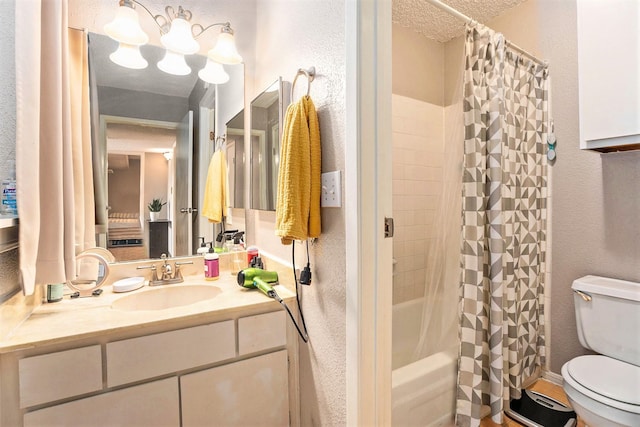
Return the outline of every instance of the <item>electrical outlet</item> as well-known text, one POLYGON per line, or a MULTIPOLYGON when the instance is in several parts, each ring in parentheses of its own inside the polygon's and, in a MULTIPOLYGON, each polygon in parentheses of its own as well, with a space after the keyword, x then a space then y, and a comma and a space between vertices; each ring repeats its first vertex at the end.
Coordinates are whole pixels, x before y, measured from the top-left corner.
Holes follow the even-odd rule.
POLYGON ((321 207, 341 207, 341 171, 325 172, 321 174, 322 189, 321 194, 321 207))

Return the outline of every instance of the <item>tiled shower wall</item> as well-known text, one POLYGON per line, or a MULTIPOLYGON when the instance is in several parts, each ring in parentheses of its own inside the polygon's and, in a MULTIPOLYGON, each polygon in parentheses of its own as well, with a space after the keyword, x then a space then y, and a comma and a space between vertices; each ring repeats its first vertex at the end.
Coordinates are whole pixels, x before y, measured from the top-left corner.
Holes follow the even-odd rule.
POLYGON ((425 289, 426 265, 429 240, 434 237, 434 218, 439 196, 442 190, 444 151, 444 107, 394 94, 392 99, 393 163, 393 215, 395 223, 395 231, 393 247, 394 266, 393 285, 393 304, 424 296, 425 289))

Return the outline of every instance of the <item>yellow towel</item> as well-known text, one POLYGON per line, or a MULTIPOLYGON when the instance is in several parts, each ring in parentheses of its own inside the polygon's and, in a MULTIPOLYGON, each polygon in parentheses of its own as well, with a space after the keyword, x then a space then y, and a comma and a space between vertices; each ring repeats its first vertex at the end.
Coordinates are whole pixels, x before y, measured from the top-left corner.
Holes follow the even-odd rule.
POLYGON ((210 220, 208 221, 219 223, 227 214, 227 173, 225 156, 223 150, 219 150, 214 153, 211 159, 208 170, 207 178, 205 186, 204 198, 202 206, 202 215, 210 220))
POLYGON ((320 201, 321 193, 321 149, 319 125, 315 107, 309 96, 304 96, 298 101, 290 105, 287 110, 283 129, 278 180, 278 188, 276 210, 276 235, 281 237, 281 242, 286 245, 290 244, 294 240, 302 240, 319 237, 321 230, 320 201))

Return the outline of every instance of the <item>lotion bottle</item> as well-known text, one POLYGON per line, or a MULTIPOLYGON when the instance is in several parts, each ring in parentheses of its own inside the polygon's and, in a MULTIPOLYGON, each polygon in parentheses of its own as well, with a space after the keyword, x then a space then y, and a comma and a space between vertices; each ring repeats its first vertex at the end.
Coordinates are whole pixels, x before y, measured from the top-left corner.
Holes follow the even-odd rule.
POLYGON ((219 276, 219 258, 218 254, 214 251, 213 247, 210 247, 208 252, 204 255, 204 273, 205 279, 211 281, 218 280, 219 276))

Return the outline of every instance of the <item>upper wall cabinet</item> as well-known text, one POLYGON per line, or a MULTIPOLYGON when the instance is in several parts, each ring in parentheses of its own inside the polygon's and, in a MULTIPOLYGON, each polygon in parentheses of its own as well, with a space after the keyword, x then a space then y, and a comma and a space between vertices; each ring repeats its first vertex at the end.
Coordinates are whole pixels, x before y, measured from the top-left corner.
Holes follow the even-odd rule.
POLYGON ((640 149, 640 33, 638 29, 640 22, 640 1, 634 0, 598 1, 594 0, 577 0, 580 128, 580 148, 605 152, 640 149))

